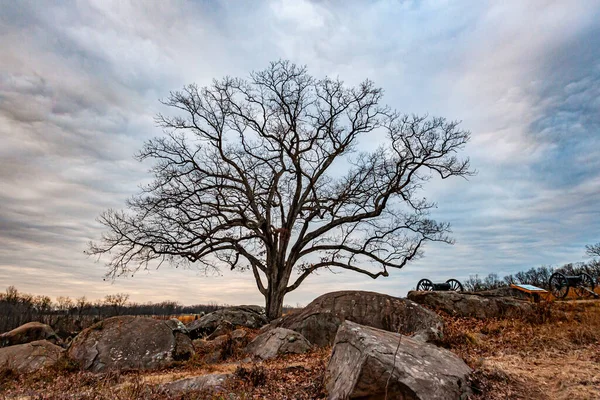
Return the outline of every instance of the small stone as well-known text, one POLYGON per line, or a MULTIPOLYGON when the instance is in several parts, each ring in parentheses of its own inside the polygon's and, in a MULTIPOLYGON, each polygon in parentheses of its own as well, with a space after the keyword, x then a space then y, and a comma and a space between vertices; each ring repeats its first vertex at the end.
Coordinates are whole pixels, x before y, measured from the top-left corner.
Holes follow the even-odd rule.
POLYGON ((221 391, 224 384, 227 380, 232 377, 232 374, 210 374, 182 379, 161 385, 161 388, 169 393, 180 393, 190 391, 208 391, 214 393, 221 391))

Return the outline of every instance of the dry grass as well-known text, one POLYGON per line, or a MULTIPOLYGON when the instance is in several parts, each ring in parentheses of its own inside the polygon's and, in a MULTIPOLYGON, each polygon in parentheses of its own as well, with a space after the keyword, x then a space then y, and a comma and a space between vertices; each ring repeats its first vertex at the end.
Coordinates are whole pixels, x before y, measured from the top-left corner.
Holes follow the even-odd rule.
POLYGON ((212 364, 195 359, 185 363, 176 363, 173 367, 157 371, 135 371, 123 372, 115 371, 98 374, 72 369, 72 364, 62 362, 60 367, 41 371, 37 373, 17 375, 13 370, 0 370, 0 399, 43 400, 73 399, 93 400, 174 399, 182 400, 203 399, 219 400, 280 399, 324 399, 323 380, 326 364, 331 348, 317 349, 307 354, 289 356, 256 364, 230 360, 212 364), (160 388, 160 384, 184 378, 214 373, 231 373, 235 377, 226 384, 224 393, 214 394, 198 391, 194 391, 178 395, 169 394, 160 388))
POLYGON ((576 301, 538 304, 533 314, 510 320, 485 320, 463 319, 446 317, 445 339, 441 344, 463 357, 468 364, 476 370, 472 384, 477 394, 474 398, 489 399, 600 399, 600 301, 576 301))

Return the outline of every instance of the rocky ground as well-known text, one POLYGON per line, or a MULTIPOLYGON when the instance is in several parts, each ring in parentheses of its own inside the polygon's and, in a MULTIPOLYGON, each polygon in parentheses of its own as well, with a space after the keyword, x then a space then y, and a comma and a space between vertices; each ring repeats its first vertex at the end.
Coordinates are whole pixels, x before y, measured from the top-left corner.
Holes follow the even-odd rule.
MULTIPOLYGON (((474 371, 469 382, 473 392, 472 399, 600 399, 600 300, 546 303, 534 305, 530 311, 518 316, 495 318, 462 317, 439 311, 444 321, 444 335, 434 343, 450 350, 462 358, 474 371)), ((263 361, 249 361, 239 347, 233 346, 227 336, 209 343, 194 341, 197 353, 188 361, 178 361, 151 371, 128 371, 110 370, 103 372, 81 371, 78 366, 66 359, 48 368, 32 373, 18 373, 8 368, 0 369, 0 398, 21 399, 245 399, 327 399, 324 382, 325 372, 331 353, 331 346, 320 347, 303 354, 290 354, 263 361), (208 374, 232 374, 216 395, 200 389, 177 393, 168 392, 168 382, 208 374), (227 350, 219 349, 217 358, 206 357, 216 350, 210 346, 218 345, 227 350)), ((244 345, 260 332, 256 329, 247 329, 244 345)))
POLYGON ((277 359, 264 361, 259 363, 241 362, 241 357, 234 357, 222 362, 207 364, 197 358, 159 370, 143 372, 135 371, 124 372, 114 371, 99 374, 80 370, 73 365, 65 364, 31 374, 14 375, 5 369, 0 375, 0 398, 13 399, 128 399, 233 399, 325 399, 323 376, 331 348, 320 348, 305 354, 284 356, 277 359), (219 373, 233 374, 234 378, 225 387, 223 393, 214 395, 208 392, 195 391, 179 394, 170 394, 161 387, 166 383, 194 376, 219 373))

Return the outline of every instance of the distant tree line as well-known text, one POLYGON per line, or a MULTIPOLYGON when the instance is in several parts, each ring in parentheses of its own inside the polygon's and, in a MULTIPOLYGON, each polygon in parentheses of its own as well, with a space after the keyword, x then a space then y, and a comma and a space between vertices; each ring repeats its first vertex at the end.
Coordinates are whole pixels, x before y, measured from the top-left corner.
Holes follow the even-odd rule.
MULTIPOLYGON (((228 306, 227 304, 219 304, 215 302, 185 306, 175 301, 169 301, 141 303, 129 302, 129 294, 121 293, 106 295, 102 300, 90 301, 84 296, 77 298, 60 296, 53 302, 49 296, 40 295, 36 296, 18 291, 14 286, 9 286, 4 293, 0 293, 0 333, 8 331, 28 322, 37 321, 51 325, 60 337, 66 338, 105 318, 121 315, 165 317, 165 318, 182 315, 197 315, 206 314, 228 306)), ((284 312, 302 307, 299 305, 293 306, 285 305, 284 312)))
POLYGON ((466 291, 478 291, 491 290, 503 287, 510 286, 510 284, 527 284, 532 285, 546 289, 549 289, 548 284, 549 278, 555 272, 561 272, 567 275, 578 275, 582 273, 588 273, 594 280, 597 284, 600 279, 600 260, 593 260, 589 262, 569 263, 557 268, 546 266, 535 267, 526 271, 522 271, 499 278, 498 274, 492 273, 483 278, 478 275, 471 275, 463 284, 466 291))
POLYGON ((60 296, 53 302, 50 297, 42 295, 36 296, 18 291, 14 286, 9 286, 4 293, 0 293, 0 333, 13 329, 27 322, 38 321, 51 325, 61 336, 67 336, 105 318, 120 315, 149 316, 168 316, 186 314, 194 314, 209 313, 225 306, 214 303, 186 306, 174 301, 165 301, 157 303, 142 303, 128 302, 130 296, 124 293, 110 294, 100 300, 92 301, 87 300, 85 296, 77 298, 60 296))

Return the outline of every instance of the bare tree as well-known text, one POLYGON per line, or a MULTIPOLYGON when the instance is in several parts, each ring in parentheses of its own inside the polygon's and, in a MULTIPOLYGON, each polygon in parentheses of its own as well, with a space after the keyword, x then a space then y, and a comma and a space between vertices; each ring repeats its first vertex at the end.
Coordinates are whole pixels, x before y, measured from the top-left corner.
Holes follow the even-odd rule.
POLYGON ((586 245, 586 254, 591 257, 600 257, 600 242, 592 245, 586 245))
POLYGON ((3 300, 4 300, 11 304, 16 304, 18 301, 19 303, 20 295, 16 287, 11 285, 6 289, 6 293, 3 296, 3 300))
POLYGON ((43 316, 49 313, 52 308, 52 302, 50 296, 40 295, 39 296, 35 296, 34 301, 34 306, 39 314, 43 316))
POLYGON ((248 80, 227 77, 204 88, 191 85, 171 94, 164 103, 175 111, 173 116, 158 115, 157 122, 165 131, 165 136, 148 141, 138 156, 140 160, 153 159, 155 180, 127 203, 127 211, 107 210, 98 219, 108 230, 99 243, 90 243, 88 255, 110 254, 108 275, 112 277, 150 267, 148 262, 195 263, 210 270, 224 264, 233 269, 249 269, 253 273, 258 289, 265 297, 268 318, 281 316, 284 295, 294 290, 316 270, 336 268, 353 271, 375 278, 388 275, 389 268, 400 268, 422 255, 422 245, 427 241, 451 242, 448 225, 428 218, 429 210, 436 205, 417 195, 423 186, 434 174, 442 178, 471 175, 468 159, 462 160, 455 155, 469 140, 470 134, 446 119, 403 115, 381 104, 382 90, 368 80, 355 87, 347 87, 339 80, 327 78, 318 80, 308 75, 306 69, 285 61, 272 62, 266 70, 252 73, 248 80), (366 152, 358 148, 370 142, 380 143, 379 148, 366 152))
POLYGON ((112 308, 115 315, 120 315, 127 302, 129 298, 129 294, 123 293, 118 293, 113 295, 106 295, 104 299, 104 304, 112 308))
POLYGON ((81 320, 82 316, 86 311, 92 307, 92 304, 87 300, 85 296, 81 296, 81 297, 75 299, 75 307, 77 311, 77 316, 78 320, 81 320))
POLYGON ((56 298, 57 310, 62 313, 63 313, 68 316, 70 316, 72 308, 74 307, 74 303, 72 299, 70 297, 66 296, 59 296, 56 298))

